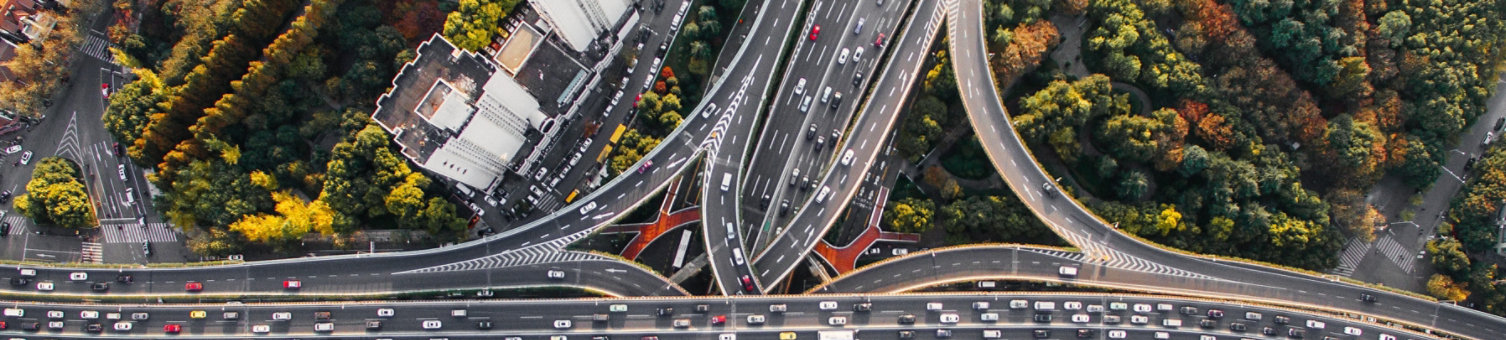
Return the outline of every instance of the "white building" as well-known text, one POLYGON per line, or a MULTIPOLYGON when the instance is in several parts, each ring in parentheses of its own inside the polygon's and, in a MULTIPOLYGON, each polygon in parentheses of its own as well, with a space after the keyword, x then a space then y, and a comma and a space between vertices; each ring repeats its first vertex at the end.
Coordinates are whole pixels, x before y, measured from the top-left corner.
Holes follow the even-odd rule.
POLYGON ((617 25, 631 7, 633 0, 530 0, 532 7, 539 11, 563 40, 577 52, 584 52, 594 40, 606 33, 615 31, 617 25))

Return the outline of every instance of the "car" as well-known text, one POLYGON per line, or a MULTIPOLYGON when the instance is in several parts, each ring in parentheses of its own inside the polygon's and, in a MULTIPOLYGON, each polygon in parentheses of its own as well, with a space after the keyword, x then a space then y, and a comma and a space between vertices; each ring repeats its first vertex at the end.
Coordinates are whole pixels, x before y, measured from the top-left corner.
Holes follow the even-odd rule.
POLYGON ((368 330, 380 330, 383 324, 381 320, 366 320, 365 323, 365 328, 368 330))
POLYGON ((1032 333, 1035 338, 1048 338, 1052 335, 1050 335, 1050 330, 1044 329, 1037 329, 1032 331, 1032 333))
POLYGON ((939 317, 939 322, 946 324, 954 324, 960 321, 960 317, 955 313, 942 313, 939 317))
POLYGON ((120 332, 129 332, 133 327, 133 323, 128 321, 122 321, 114 323, 113 330, 120 332))
POLYGON ((672 322, 672 326, 675 328, 688 328, 690 325, 690 320, 688 319, 677 319, 672 322))
POLYGON ((850 166, 854 157, 854 151, 850 148, 846 150, 841 159, 841 164, 844 166, 850 166))
POLYGON ((137 312, 131 314, 131 319, 137 321, 145 321, 150 319, 150 314, 145 312, 137 312))
POLYGON ((943 309, 943 304, 939 302, 928 302, 926 305, 926 310, 931 311, 939 311, 943 309))
POLYGON ((49 319, 61 319, 65 317, 65 315, 63 311, 57 310, 53 310, 46 313, 46 317, 49 319))
POLYGON ((252 332, 259 334, 265 334, 270 332, 270 326, 265 324, 260 324, 252 326, 252 332))
POLYGON ((557 280, 561 280, 565 278, 565 272, 556 268, 551 268, 546 274, 549 279, 557 280))
POLYGON ((103 292, 108 291, 109 287, 109 283, 105 282, 97 282, 92 284, 91 285, 91 290, 98 292, 103 292))
MULTIPOLYGON (((597 208, 597 204, 593 201, 588 202, 582 207, 579 210, 582 215, 586 215, 597 208)), ((644 165, 638 169, 641 174, 644 169, 652 166, 652 161, 646 161, 644 165)))
POLYGON ((1376 302, 1376 297, 1370 294, 1361 294, 1360 297, 1361 301, 1368 303, 1372 303, 1376 302))
POLYGON ((82 281, 87 280, 88 276, 87 273, 83 272, 73 272, 69 274, 69 279, 73 281, 82 281))
POLYGON ((491 321, 481 320, 483 321, 478 321, 476 324, 476 328, 482 330, 488 330, 493 328, 493 324, 491 321))
POLYGON ((1316 329, 1322 329, 1326 328, 1326 324, 1324 322, 1315 320, 1307 320, 1306 324, 1306 327, 1316 329))
POLYGON ((1190 306, 1185 306, 1180 309, 1181 314, 1186 315, 1193 315, 1198 314, 1198 310, 1196 307, 1190 306))
POLYGON ((1143 315, 1132 315, 1130 319, 1131 324, 1140 325, 1148 324, 1148 317, 1143 315))
POLYGON ((802 100, 799 108, 800 112, 805 113, 809 111, 810 105, 814 97, 807 95, 802 100))
POLYGON ((1002 331, 995 329, 986 329, 982 331, 982 337, 985 339, 997 339, 1002 338, 1002 331))
POLYGON ((1096 330, 1092 329, 1078 329, 1076 333, 1078 338, 1090 338, 1096 336, 1096 330))
MULTIPOLYGON (((0 223, 0 237, 4 237, 9 235, 11 230, 11 224, 8 222, 0 223)), ((25 278, 12 278, 12 285, 25 285, 25 278), (21 284, 15 284, 19 279, 21 284)))
POLYGON ((983 301, 977 301, 979 302, 974 302, 972 305, 972 309, 981 311, 986 310, 990 307, 990 306, 989 302, 983 301))
POLYGON ((36 289, 39 291, 53 291, 55 287, 53 282, 49 281, 41 281, 36 284, 36 289))
POLYGON ((674 311, 675 310, 671 307, 661 307, 656 310, 656 315, 660 317, 664 317, 673 315, 674 311))
POLYGON ((854 312, 867 312, 871 311, 872 304, 867 302, 859 303, 854 304, 852 308, 854 312))
POLYGON ((813 26, 809 34, 809 41, 813 41, 817 39, 820 32, 821 26, 819 25, 813 25, 813 26))
POLYGON ((227 320, 238 320, 239 318, 239 312, 233 311, 222 312, 222 319, 227 320))
POLYGON ((1502 117, 1504 118, 1498 118, 1495 123, 1493 129, 1494 130, 1498 130, 1496 131, 1502 130, 1503 127, 1506 127, 1506 117, 1502 117))
POLYGON ((20 145, 13 145, 8 147, 7 147, 3 150, 5 154, 13 154, 17 152, 19 152, 24 148, 20 145))
POLYGON ((560 320, 555 320, 553 323, 553 327, 556 329, 568 329, 572 327, 572 320, 566 320, 562 319, 560 320))
POLYGON ((442 321, 438 320, 423 320, 421 323, 421 327, 426 330, 430 330, 439 329, 442 327, 442 321))
POLYGON ((1209 309, 1206 314, 1210 318, 1216 319, 1220 319, 1224 317, 1225 315, 1224 311, 1217 309, 1209 309))
POLYGON ((833 96, 833 98, 828 107, 835 110, 841 103, 843 97, 841 92, 836 92, 833 96))
POLYGON ((118 176, 122 181, 126 181, 127 177, 125 173, 125 168, 123 164, 121 164, 117 166, 117 172, 118 176))
POLYGON ((787 331, 785 332, 781 332, 779 335, 779 339, 782 340, 796 340, 797 338, 796 333, 787 331))
POLYGON ((1111 330, 1107 332, 1108 338, 1113 339, 1126 339, 1127 335, 1126 331, 1122 330, 1111 330))
POLYGON ((1398 340, 1396 339, 1398 338, 1393 335, 1387 334, 1381 333, 1383 334, 1380 334, 1378 339, 1381 340, 1398 340))
POLYGON ((724 315, 716 315, 711 318, 711 321, 712 325, 716 326, 720 326, 725 324, 727 319, 728 318, 724 315))
POLYGON ((1239 332, 1244 332, 1247 330, 1247 326, 1243 323, 1237 322, 1231 322, 1228 327, 1230 331, 1239 332))
POLYGON ((914 324, 916 321, 916 316, 912 314, 904 314, 899 316, 897 322, 901 324, 914 324))
POLYGON ((847 322, 847 318, 842 316, 834 316, 828 318, 828 324, 831 326, 844 326, 847 322))
POLYGON ((468 310, 464 309, 452 309, 450 313, 451 318, 452 317, 459 318, 464 318, 468 316, 468 310))
MULTIPOLYGON (((860 46, 860 47, 855 48, 854 51, 852 59, 853 62, 858 62, 860 61, 864 51, 864 48, 860 46)), ((861 78, 861 74, 859 74, 859 79, 861 78)))
POLYGON ((84 310, 86 311, 80 311, 80 319, 90 320, 99 319, 100 315, 99 311, 84 310))
POLYGON ((301 281, 297 280, 287 280, 283 282, 283 289, 296 290, 301 288, 301 281))
POLYGON ((20 166, 21 165, 27 165, 31 159, 33 154, 32 151, 24 151, 19 161, 20 166))
POLYGON ((1029 304, 1027 300, 1019 299, 1009 301, 1009 309, 1023 309, 1028 308, 1029 304))
POLYGON ((1199 321, 1199 326, 1206 329, 1210 329, 1216 327, 1217 325, 1217 321, 1213 319, 1203 319, 1199 321))
POLYGON ((1261 332, 1264 335, 1269 336, 1276 335, 1277 333, 1276 329, 1270 326, 1263 326, 1261 332))
POLYGON ((860 34, 861 30, 864 25, 866 21, 866 18, 859 18, 859 20, 855 26, 854 29, 853 34, 860 34))
POLYGON ((393 317, 395 314, 395 310, 392 308, 381 308, 377 310, 377 316, 380 317, 393 317))
POLYGON ((205 286, 200 282, 194 281, 190 281, 185 284, 185 290, 188 292, 201 292, 205 286))
POLYGON ((1088 323, 1090 320, 1090 316, 1087 314, 1075 314, 1071 316, 1071 322, 1078 323, 1088 323))
POLYGON ((818 308, 823 311, 830 311, 838 309, 838 303, 835 301, 822 301, 818 303, 818 308))
POLYGON ((838 54, 837 65, 845 65, 849 58, 851 50, 847 48, 843 48, 838 54))
POLYGON ((1135 313, 1148 313, 1152 311, 1152 307, 1148 304, 1136 304, 1132 306, 1135 313))
POLYGON ((1077 301, 1068 301, 1063 303, 1063 310, 1082 310, 1082 303, 1077 301))
POLYGON ((794 93, 797 95, 800 95, 804 93, 804 91, 806 83, 806 79, 804 78, 799 78, 794 89, 794 93))
POLYGON ((1258 321, 1263 319, 1263 317, 1262 313, 1256 312, 1246 312, 1243 317, 1247 320, 1253 320, 1258 321))
POLYGON ((290 312, 276 312, 272 314, 272 319, 278 321, 289 320, 293 319, 290 312))
POLYGON ((207 312, 203 310, 194 310, 190 312, 190 318, 193 319, 203 319, 207 317, 207 312))
POLYGON ((314 313, 314 319, 317 321, 329 321, 332 317, 332 313, 328 311, 319 311, 314 313))
POLYGON ((1351 335, 1358 336, 1362 335, 1362 330, 1358 328, 1354 327, 1347 326, 1343 328, 1343 333, 1347 335, 1351 335))
MULTIPOLYGON (((100 323, 89 322, 85 327, 85 331, 89 333, 99 333, 103 331, 103 327, 100 323)), ((2 326, 0 329, 4 329, 2 326)))
POLYGON ((181 332, 182 326, 178 324, 172 324, 170 323, 163 326, 163 332, 170 334, 176 334, 181 332))
POLYGON ((951 329, 937 329, 935 335, 938 338, 951 338, 953 334, 951 329))
POLYGON ((781 201, 780 210, 781 216, 788 215, 789 212, 791 207, 789 199, 784 199, 781 201))
POLYGON ((133 282, 133 276, 129 274, 119 274, 116 278, 116 282, 121 283, 129 284, 133 282))
POLYGON ((750 325, 760 325, 766 323, 766 316, 759 314, 751 314, 746 317, 746 322, 750 325))
POLYGON ((981 313, 979 316, 981 321, 991 322, 995 322, 999 320, 999 314, 990 312, 988 313, 981 313))
POLYGON ((914 331, 908 330, 901 330, 900 332, 899 330, 897 336, 901 339, 912 339, 916 336, 915 335, 914 331))
POLYGON ((1089 313, 1100 313, 1104 312, 1104 306, 1099 304, 1094 304, 1090 305, 1086 305, 1086 311, 1089 313))
POLYGON ((1289 328, 1287 334, 1288 338, 1295 338, 1299 339, 1305 337, 1305 331, 1301 329, 1295 328, 1289 328))

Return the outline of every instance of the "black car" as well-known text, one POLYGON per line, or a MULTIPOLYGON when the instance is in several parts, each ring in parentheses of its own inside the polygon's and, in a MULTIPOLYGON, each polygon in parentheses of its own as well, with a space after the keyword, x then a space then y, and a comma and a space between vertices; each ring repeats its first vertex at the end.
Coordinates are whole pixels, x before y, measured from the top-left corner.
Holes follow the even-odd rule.
POLYGON ((852 308, 854 312, 870 312, 872 303, 863 302, 865 303, 860 303, 854 304, 852 308))
POLYGON ((493 328, 493 326, 492 322, 488 321, 479 321, 476 325, 477 328, 483 330, 488 330, 493 328))
POLYGON ((0 223, 0 237, 7 236, 8 236, 11 230, 11 224, 7 222, 3 222, 5 223, 0 223))
POLYGON ((1494 130, 1500 130, 1504 127, 1506 127, 1506 117, 1502 117, 1504 118, 1498 118, 1494 126, 1494 130))
POLYGON ((1275 328, 1267 326, 1264 326, 1261 331, 1262 334, 1268 336, 1272 336, 1277 334, 1275 328))
POLYGON ((903 314, 898 319, 898 323, 903 324, 914 324, 916 321, 916 317, 912 314, 903 314))
POLYGON ((903 330, 898 332, 898 337, 901 339, 910 339, 914 338, 914 332, 909 330, 903 330))
POLYGON ((1033 336, 1036 338, 1047 338, 1051 336, 1050 334, 1051 334, 1050 330, 1044 329, 1037 329, 1033 331, 1033 336))
POLYGON ((133 282, 133 276, 129 274, 119 274, 121 275, 117 275, 116 281, 120 283, 122 283, 129 284, 133 282))
POLYGON ((657 316, 662 317, 667 317, 673 315, 674 311, 675 310, 671 307, 661 307, 657 309, 657 316))
POLYGON ((1038 313, 1034 315, 1033 320, 1036 322, 1047 323, 1051 322, 1052 318, 1051 314, 1038 313))
POLYGON ((863 77, 864 77, 862 73, 856 73, 853 79, 853 84, 854 86, 858 86, 862 81, 863 77))
POLYGON ((1216 327, 1218 322, 1212 319, 1204 319, 1199 321, 1199 326, 1206 329, 1210 329, 1216 327))
POLYGON ((1245 324, 1237 322, 1236 322, 1229 324, 1229 328, 1231 331, 1238 332, 1243 332, 1247 330, 1247 328, 1245 324))
POLYGON ((952 331, 949 329, 937 329, 936 332, 936 337, 939 338, 951 338, 952 336, 952 331))
MULTIPOLYGON (((1376 302, 1376 297, 1370 294, 1362 294, 1361 293, 1360 298, 1363 302, 1372 303, 1376 302)), ((1471 162, 1475 161, 1472 157, 1471 162)))
POLYGON ((1093 329, 1077 329, 1077 338, 1090 338, 1096 336, 1096 331, 1093 329))
POLYGON ((30 279, 22 277, 14 277, 10 279, 10 284, 14 286, 25 286, 31 282, 30 279))
POLYGON ((380 330, 382 327, 382 322, 379 320, 367 320, 365 324, 367 330, 380 330))
POLYGON ((9 189, 4 191, 0 191, 0 203, 2 203, 7 201, 12 197, 12 193, 9 189))
POLYGON ((85 326, 85 331, 91 333, 99 333, 103 331, 103 326, 98 323, 90 323, 85 326))
POLYGON ((1287 334, 1288 338, 1300 339, 1305 337, 1305 331, 1297 328, 1289 328, 1287 334))
POLYGON ((33 322, 22 322, 22 329, 29 331, 38 331, 41 327, 40 322, 31 321, 33 322))
POLYGON ((1288 324, 1290 321, 1289 317, 1280 315, 1276 315, 1273 321, 1274 321, 1275 324, 1282 325, 1288 324))
POLYGON ((781 203, 781 216, 786 215, 789 213, 790 209, 790 203, 788 199, 784 199, 781 203))
POLYGON ((109 287, 109 283, 105 282, 98 282, 91 285, 91 288, 93 291, 100 292, 108 291, 109 287))

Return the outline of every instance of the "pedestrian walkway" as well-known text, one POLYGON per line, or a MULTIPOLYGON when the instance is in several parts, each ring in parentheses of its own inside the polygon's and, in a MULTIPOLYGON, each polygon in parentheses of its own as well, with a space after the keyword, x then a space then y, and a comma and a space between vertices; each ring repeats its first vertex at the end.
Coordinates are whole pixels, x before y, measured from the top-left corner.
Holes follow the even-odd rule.
POLYGON ((92 57, 99 59, 108 63, 114 64, 115 60, 109 49, 111 45, 103 36, 95 34, 88 34, 85 43, 80 47, 80 51, 92 57))
POLYGON ((136 224, 102 225, 100 229, 103 236, 104 243, 137 243, 145 241, 154 243, 161 242, 176 242, 178 239, 178 232, 166 223, 150 223, 144 228, 136 224))
POLYGON ((1351 276, 1364 257, 1372 249, 1372 244, 1356 239, 1350 239, 1344 247, 1344 251, 1340 259, 1340 265, 1330 272, 1341 276, 1351 276))
POLYGON ((1397 242, 1390 234, 1382 236, 1376 243, 1375 246, 1386 259, 1398 265, 1406 273, 1411 274, 1416 261, 1409 257, 1411 251, 1407 249, 1397 242))
POLYGON ((822 239, 815 247, 814 252, 823 260, 829 264, 840 274, 844 274, 853 270, 858 258, 874 244, 879 241, 918 242, 919 234, 888 232, 880 230, 880 223, 884 205, 887 200, 888 188, 880 188, 877 201, 878 205, 871 212, 866 230, 849 244, 839 247, 834 246, 822 239))
POLYGON ((26 218, 18 213, 12 213, 4 218, 3 222, 10 223, 11 227, 9 233, 6 235, 21 235, 26 233, 30 224, 26 218))
POLYGON ((672 213, 668 211, 675 201, 681 181, 673 180, 666 191, 666 195, 653 222, 625 225, 611 226, 603 229, 602 234, 633 232, 637 234, 624 249, 621 255, 630 260, 635 260, 647 246, 659 237, 668 232, 681 226, 699 222, 701 217, 699 208, 695 206, 688 207, 672 213))
POLYGON ((82 242, 81 261, 89 263, 101 264, 103 263, 102 246, 100 243, 92 242, 82 242))

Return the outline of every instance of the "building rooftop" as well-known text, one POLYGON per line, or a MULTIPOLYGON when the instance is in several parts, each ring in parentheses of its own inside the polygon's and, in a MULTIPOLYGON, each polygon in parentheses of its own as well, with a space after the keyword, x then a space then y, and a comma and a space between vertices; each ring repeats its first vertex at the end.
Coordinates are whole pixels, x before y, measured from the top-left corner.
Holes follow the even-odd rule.
POLYGON ((395 140, 403 150, 404 154, 422 164, 443 141, 458 133, 469 115, 469 109, 464 109, 480 95, 480 88, 496 70, 495 66, 486 61, 485 57, 472 53, 467 53, 440 39, 432 39, 418 46, 418 56, 406 65, 394 79, 391 91, 379 98, 372 119, 396 135, 395 140))
POLYGON ((538 46, 527 61, 517 72, 514 77, 533 97, 539 99, 541 110, 559 115, 568 108, 575 94, 580 92, 578 87, 590 78, 589 70, 575 56, 563 49, 561 45, 553 39, 538 46), (572 83, 576 88, 572 89, 572 83))

